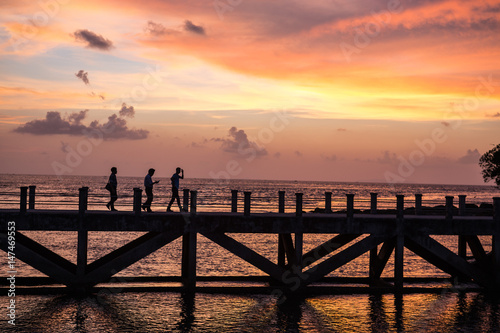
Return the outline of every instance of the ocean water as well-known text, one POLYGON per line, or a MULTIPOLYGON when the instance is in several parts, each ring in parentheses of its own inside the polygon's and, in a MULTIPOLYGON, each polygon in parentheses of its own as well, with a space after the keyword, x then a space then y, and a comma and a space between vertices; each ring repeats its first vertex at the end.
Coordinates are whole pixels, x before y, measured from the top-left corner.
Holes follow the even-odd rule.
MULTIPOLYGON (((500 302, 496 296, 481 293, 459 292, 452 286, 442 282, 443 292, 399 295, 352 294, 312 296, 283 301, 275 296, 266 294, 244 294, 238 295, 197 293, 193 295, 171 292, 111 292, 80 298, 63 295, 16 295, 16 326, 9 325, 6 307, 10 299, 5 295, 0 296, 0 332, 347 332, 500 332, 500 302)), ((223 182, 206 179, 181 179, 181 187, 198 191, 198 211, 230 211, 231 189, 252 192, 252 212, 278 211, 278 190, 286 190, 286 212, 295 211, 295 193, 304 193, 304 212, 324 207, 324 191, 333 192, 332 205, 334 210, 345 210, 345 193, 355 193, 355 208, 369 209, 370 192, 378 192, 378 208, 395 208, 395 194, 405 194, 405 207, 412 207, 415 193, 422 193, 424 206, 444 205, 446 195, 455 196, 455 205, 460 194, 466 194, 468 204, 492 203, 492 197, 500 195, 497 188, 491 186, 401 185, 393 188, 385 184, 322 182, 235 180, 223 182)), ((104 187, 108 177, 69 176, 60 178, 52 176, 0 175, 0 208, 19 208, 19 186, 36 185, 36 209, 77 209, 79 187, 89 186, 89 210, 105 210, 108 194, 104 187)), ((197 253, 198 259, 197 276, 247 276, 264 275, 261 271, 199 235, 197 253)), ((136 276, 180 276, 181 241, 178 239, 117 274, 133 284, 136 276)), ((71 261, 76 262, 77 235, 73 232, 51 232, 32 231, 23 233, 71 261)), ((138 237, 143 233, 114 232, 108 233, 90 232, 89 237, 89 262, 138 237)), ((277 255, 277 235, 256 235, 230 234, 235 238, 275 262, 277 255)), ((405 249, 405 276, 420 277, 448 277, 450 276, 405 249)), ((142 187, 143 177, 118 177, 118 200, 116 206, 118 210, 131 210, 133 187, 142 187)), ((329 274, 335 277, 367 277, 368 253, 329 274)), ((167 179, 155 178, 161 182, 155 188, 154 210, 163 212, 170 197, 170 183, 167 179)), ((304 252, 329 239, 331 235, 306 235, 304 237, 304 252)), ((43 276, 43 274, 21 262, 16 261, 17 276, 43 276)), ((456 252, 457 237, 441 236, 436 239, 456 252)), ((392 257, 383 273, 384 278, 393 276, 393 262, 392 257)), ((491 237, 482 237, 482 243, 488 252, 491 248, 491 237)), ((7 276, 6 257, 2 275, 7 276)), ((240 207, 244 206, 240 193, 240 207)))

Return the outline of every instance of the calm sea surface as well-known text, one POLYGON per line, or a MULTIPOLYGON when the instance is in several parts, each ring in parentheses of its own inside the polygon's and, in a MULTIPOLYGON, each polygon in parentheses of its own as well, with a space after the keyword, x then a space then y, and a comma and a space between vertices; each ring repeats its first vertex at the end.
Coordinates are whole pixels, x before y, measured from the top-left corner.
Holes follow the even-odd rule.
MULTIPOLYGON (((42 295, 16 295, 16 327, 7 323, 6 309, 9 299, 6 295, 0 296, 0 332, 270 332, 500 332, 500 302, 496 297, 479 293, 456 293, 451 286, 449 290, 438 294, 380 295, 365 294, 316 296, 282 302, 272 295, 231 295, 198 293, 192 296, 169 292, 134 292, 110 293, 79 299, 67 296, 42 295)), ((499 196, 499 191, 493 186, 401 185, 393 188, 385 184, 359 183, 231 180, 223 183, 208 179, 181 179, 181 187, 198 191, 198 211, 230 211, 231 189, 252 192, 252 212, 277 212, 278 190, 286 191, 286 211, 294 212, 295 192, 304 193, 304 212, 324 207, 324 191, 333 192, 333 210, 345 210, 345 193, 355 193, 355 208, 369 209, 370 192, 378 192, 378 208, 395 208, 395 193, 405 194, 405 207, 413 207, 414 193, 422 193, 424 206, 444 205, 444 196, 466 194, 468 204, 492 203, 492 197, 499 196)), ((104 188, 108 177, 69 176, 60 178, 49 176, 0 175, 0 208, 19 208, 19 186, 36 185, 36 208, 78 209, 78 187, 89 186, 89 210, 105 210, 109 194, 104 188)), ((260 271, 199 235, 197 275, 202 276, 245 276, 264 275, 260 271)), ((180 276, 180 243, 179 239, 117 274, 124 277, 145 276, 180 276)), ((72 262, 76 262, 76 232, 30 232, 24 233, 72 262)), ((104 233, 90 232, 89 237, 89 262, 96 259, 142 234, 121 232, 104 233)), ((275 262, 277 254, 277 235, 230 235, 275 262)), ((405 276, 426 277, 449 277, 443 272, 405 249, 405 276)), ((119 177, 117 210, 132 210, 133 187, 143 187, 143 177, 119 177)), ((367 277, 367 253, 329 275, 342 277, 367 277)), ((170 196, 170 183, 168 179, 155 178, 161 182, 155 187, 153 210, 164 211, 170 196)), ((304 252, 332 237, 329 235, 304 235, 304 252)), ((17 266, 18 276, 43 276, 43 274, 18 261, 17 266)), ((453 237, 435 237, 449 248, 456 251, 457 238, 453 237)), ((382 275, 389 278, 394 274, 392 257, 382 275)), ((482 242, 488 252, 491 248, 491 238, 483 237, 482 242)), ((1 276, 7 276, 7 259, 5 254, 3 269, 1 276)))

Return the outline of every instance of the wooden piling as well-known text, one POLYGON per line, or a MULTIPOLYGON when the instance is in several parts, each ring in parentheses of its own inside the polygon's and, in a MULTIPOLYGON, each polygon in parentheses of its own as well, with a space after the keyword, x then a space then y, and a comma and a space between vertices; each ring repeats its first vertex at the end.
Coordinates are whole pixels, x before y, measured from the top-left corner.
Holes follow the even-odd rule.
POLYGON ((183 212, 188 212, 189 208, 189 198, 190 190, 188 189, 183 189, 183 209, 182 207, 183 212))
POLYGON ((88 247, 88 232, 83 224, 84 222, 84 214, 87 209, 88 201, 88 187, 83 187, 79 189, 79 222, 77 240, 77 269, 76 273, 78 282, 82 283, 82 281, 86 272, 88 247))
POLYGON ((21 187, 20 188, 20 213, 24 213, 26 212, 27 200, 27 194, 28 188, 27 186, 23 186, 21 187))
POLYGON ((422 194, 418 193, 416 194, 415 195, 415 215, 422 215, 422 194))
POLYGON ((346 212, 348 220, 352 220, 353 219, 354 209, 354 198, 355 194, 346 194, 346 212))
POLYGON ((394 283, 395 289, 399 291, 402 290, 403 286, 404 272, 403 274, 404 264, 404 195, 397 195, 397 222, 396 243, 394 251, 394 283))
POLYGON ((500 288, 500 197, 493 197, 494 214, 495 232, 492 238, 492 245, 494 256, 494 266, 495 284, 498 292, 500 288))
POLYGON ((303 231, 302 233, 303 223, 302 219, 303 211, 302 213, 303 207, 303 193, 295 193, 296 197, 296 218, 297 228, 299 231, 295 233, 295 253, 296 263, 298 271, 302 271, 302 266, 303 244, 303 231))
POLYGON ((197 191, 195 190, 191 191, 190 192, 191 199, 190 206, 190 213, 193 215, 195 215, 197 210, 197 191))
POLYGON ((445 204, 446 210, 446 219, 452 219, 453 217, 453 211, 454 207, 453 204, 454 197, 452 196, 446 196, 446 206, 445 204))
POLYGON ((370 211, 371 214, 376 214, 377 212, 377 199, 378 193, 370 193, 371 198, 370 211))
POLYGON ((249 216, 250 214, 251 196, 251 194, 252 192, 245 191, 244 194, 244 214, 245 216, 249 216))
POLYGON ((134 193, 133 194, 133 210, 137 216, 141 214, 141 209, 142 193, 142 189, 140 188, 133 188, 134 193))
MULTIPOLYGON (((285 267, 285 262, 286 254, 284 242, 285 242, 284 235, 285 234, 279 233, 278 236, 278 265, 281 267, 285 267)), ((284 213, 285 211, 285 191, 279 191, 278 194, 278 212, 280 213, 284 213)))
POLYGON ((28 208, 31 210, 35 209, 35 194, 36 186, 32 185, 30 186, 29 187, 29 199, 28 208))
MULTIPOLYGON (((467 255, 467 243, 464 236, 459 234, 458 239, 458 254, 461 258, 466 259, 467 255)), ((459 215, 462 216, 466 215, 466 195, 459 195, 459 215)))
POLYGON ((231 212, 233 213, 237 213, 238 199, 238 190, 231 190, 231 212))
POLYGON ((332 192, 325 192, 325 213, 332 213, 332 192))

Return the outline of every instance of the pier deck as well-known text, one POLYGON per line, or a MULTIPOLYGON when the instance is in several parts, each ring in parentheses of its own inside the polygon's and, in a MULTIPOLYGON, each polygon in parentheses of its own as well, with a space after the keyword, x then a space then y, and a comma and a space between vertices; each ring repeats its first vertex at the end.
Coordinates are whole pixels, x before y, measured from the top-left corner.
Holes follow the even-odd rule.
MULTIPOLYGON (((453 197, 446 197, 446 215, 405 215, 403 196, 398 196, 395 214, 380 213, 376 208, 376 196, 372 196, 372 209, 370 214, 354 213, 353 195, 347 195, 346 212, 331 212, 327 194, 325 200, 325 213, 303 213, 302 208, 302 194, 296 194, 296 213, 284 213, 284 197, 280 192, 279 213, 251 213, 250 194, 246 191, 243 212, 239 213, 234 199, 230 212, 196 212, 196 191, 184 191, 184 212, 178 213, 157 212, 145 213, 140 210, 141 191, 135 191, 133 211, 87 211, 87 189, 81 188, 79 210, 34 210, 34 201, 28 205, 26 188, 21 188, 20 209, 0 209, 0 249, 47 275, 50 279, 66 286, 68 291, 87 292, 95 289, 96 285, 109 281, 115 274, 180 237, 182 238, 181 282, 184 290, 196 289, 197 235, 201 235, 263 271, 268 277, 269 285, 289 293, 298 292, 365 253, 370 253, 367 281, 371 285, 389 285, 380 278, 390 257, 394 255, 394 278, 390 280, 393 291, 402 291, 404 287, 404 248, 408 249, 443 271, 462 281, 470 281, 479 288, 498 291, 500 287, 500 198, 493 198, 494 216, 454 216, 453 197), (73 231, 78 233, 77 260, 75 265, 22 233, 29 230, 50 231, 73 231), (92 262, 87 262, 88 232, 107 232, 112 231, 146 232, 140 237, 92 262), (277 250, 277 263, 270 260, 231 237, 232 233, 262 233, 278 235, 277 250), (303 234, 331 234, 331 239, 318 245, 310 251, 303 253, 303 234), (458 235, 458 254, 434 239, 433 235, 458 235), (488 253, 477 236, 492 236, 492 249, 488 253), (467 258, 467 245, 474 259, 467 258)), ((465 200, 460 200, 461 210, 465 204, 465 200)))

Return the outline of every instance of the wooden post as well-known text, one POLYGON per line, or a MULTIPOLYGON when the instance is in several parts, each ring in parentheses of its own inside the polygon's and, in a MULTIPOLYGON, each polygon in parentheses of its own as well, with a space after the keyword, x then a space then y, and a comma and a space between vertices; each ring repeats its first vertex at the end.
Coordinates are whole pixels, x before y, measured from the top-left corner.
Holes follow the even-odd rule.
POLYGON ((328 213, 332 213, 332 192, 325 192, 325 213, 330 214, 328 213))
POLYGON ((347 200, 346 207, 348 221, 353 219, 354 207, 354 195, 356 194, 346 194, 347 200))
POLYGON ((195 219, 196 209, 197 191, 191 191, 191 198, 190 217, 185 219, 186 223, 185 231, 182 237, 182 255, 181 274, 183 286, 190 292, 194 291, 196 284, 196 270, 197 252, 196 254, 197 246, 197 233, 195 227, 195 219))
POLYGON ((25 213, 26 212, 27 200, 27 195, 28 187, 24 186, 20 187, 20 211, 21 213, 25 213))
POLYGON ((415 195, 415 215, 422 215, 422 194, 418 193, 416 194, 415 195))
POLYGON ((303 203, 303 193, 296 193, 296 218, 297 224, 295 236, 295 256, 298 270, 302 272, 302 266, 303 244, 303 234, 302 230, 303 228, 302 223, 303 223, 302 219, 303 211, 302 213, 303 203))
POLYGON ((88 237, 88 232, 85 228, 84 223, 84 214, 87 209, 88 197, 88 187, 83 187, 79 189, 79 223, 77 241, 77 277, 78 281, 77 284, 83 284, 82 278, 83 280, 86 270, 87 263, 88 237))
POLYGON ((279 191, 278 193, 279 197, 278 206, 278 212, 280 213, 284 213, 285 211, 285 191, 279 191))
POLYGON ((141 211, 142 192, 142 189, 138 188, 133 188, 134 193, 133 196, 133 211, 134 211, 136 215, 140 215, 141 211))
POLYGON ((188 189, 183 189, 183 212, 188 212, 189 208, 189 198, 190 190, 188 189))
POLYGON ((232 213, 236 213, 237 212, 238 200, 238 190, 231 190, 231 211, 232 213))
POLYGON ((462 216, 466 215, 466 195, 459 195, 459 215, 462 216))
MULTIPOLYGON (((467 244, 463 235, 459 235, 458 238, 458 255, 464 259, 466 259, 467 253, 467 244)), ((459 215, 463 217, 466 213, 466 195, 459 195, 459 215)))
POLYGON ((453 217, 453 201, 454 197, 452 196, 446 196, 446 219, 452 219, 453 217))
POLYGON ((29 208, 30 210, 35 209, 35 194, 36 186, 32 185, 30 186, 29 187, 29 208))
POLYGON ((500 197, 494 197, 493 199, 494 213, 495 233, 492 239, 493 250, 494 256, 494 266, 495 282, 497 289, 500 289, 500 197))
POLYGON ((378 193, 370 193, 371 199, 370 213, 372 214, 376 214, 377 212, 377 199, 378 193))
POLYGON ((251 193, 253 192, 249 192, 245 191, 244 194, 244 214, 245 216, 249 216, 250 214, 251 196, 251 193))
MULTIPOLYGON (((285 267, 285 257, 286 253, 285 250, 283 234, 278 234, 278 265, 281 267, 285 267)), ((284 213, 285 211, 285 191, 279 191, 278 194, 278 212, 280 213, 284 213)))
POLYGON ((190 207, 190 211, 191 215, 195 215, 197 210, 197 191, 195 190, 191 191, 190 190, 191 198, 190 207))
POLYGON ((403 272, 404 268, 404 195, 397 195, 397 226, 396 243, 394 253, 394 285, 397 290, 401 291, 403 287, 403 282, 404 276, 403 272))

